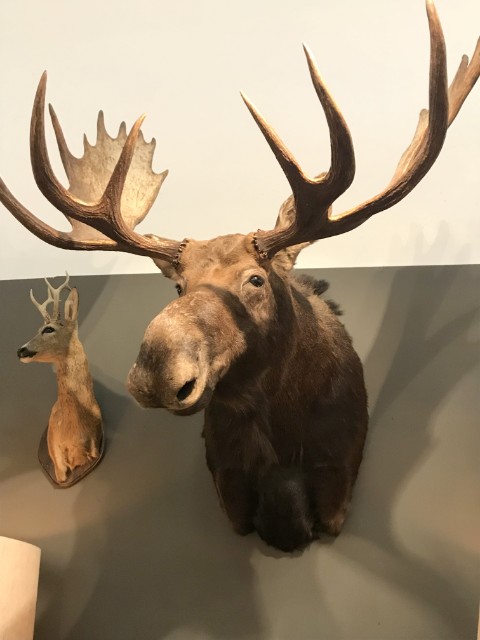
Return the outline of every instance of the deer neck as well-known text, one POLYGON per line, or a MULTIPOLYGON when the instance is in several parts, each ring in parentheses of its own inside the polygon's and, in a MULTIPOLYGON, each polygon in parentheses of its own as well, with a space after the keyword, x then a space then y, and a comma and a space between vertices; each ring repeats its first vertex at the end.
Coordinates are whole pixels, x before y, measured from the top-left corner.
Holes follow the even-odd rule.
POLYGON ((66 355, 56 363, 56 370, 58 390, 58 397, 59 401, 66 400, 73 396, 83 404, 93 398, 93 385, 91 376, 89 370, 87 358, 82 345, 76 334, 74 334, 70 341, 66 355))

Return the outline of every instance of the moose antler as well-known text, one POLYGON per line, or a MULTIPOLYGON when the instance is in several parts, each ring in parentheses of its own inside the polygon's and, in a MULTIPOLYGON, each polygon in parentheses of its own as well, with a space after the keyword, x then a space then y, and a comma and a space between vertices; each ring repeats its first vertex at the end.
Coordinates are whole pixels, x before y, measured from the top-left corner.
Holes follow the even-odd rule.
POLYGON ((60 308, 60 300, 62 291, 67 287, 68 289, 69 278, 70 278, 68 273, 66 273, 66 279, 57 289, 49 282, 47 278, 44 278, 45 283, 47 284, 48 296, 46 300, 41 304, 35 299, 32 288, 30 291, 30 298, 32 302, 39 311, 46 323, 59 320, 61 315, 60 308), (50 303, 53 303, 53 308, 51 313, 47 312, 47 308, 50 303))
POLYGON ((29 211, 17 200, 0 178, 0 200, 23 225, 41 239, 57 247, 80 250, 115 250, 162 259, 172 262, 176 260, 180 242, 162 238, 141 235, 134 231, 135 226, 146 216, 156 197, 167 173, 155 174, 150 166, 156 141, 146 144, 140 131, 144 116, 138 119, 127 136, 124 122, 120 127, 119 134, 113 139, 106 133, 102 111, 98 116, 96 145, 91 146, 85 138, 85 150, 83 158, 75 158, 68 149, 57 117, 51 106, 50 112, 61 156, 70 184, 68 191, 63 187, 53 173, 46 146, 44 109, 46 88, 46 72, 39 83, 34 102, 31 121, 30 142, 32 167, 35 180, 43 195, 60 211, 66 216, 72 227, 72 232, 57 231, 45 223, 29 211))
MULTIPOLYGON (((75 158, 69 151, 56 115, 50 106, 50 112, 61 156, 70 183, 68 191, 61 185, 52 171, 46 147, 44 113, 46 78, 45 73, 39 83, 32 112, 30 141, 32 168, 37 185, 48 200, 67 217, 72 226, 72 232, 63 232, 52 228, 30 212, 17 200, 0 178, 0 200, 24 226, 44 241, 62 248, 90 250, 116 250, 160 259, 177 265, 185 243, 134 232, 134 228, 147 214, 167 174, 155 174, 150 167, 155 143, 146 144, 140 131, 143 117, 139 118, 128 135, 123 123, 116 138, 110 138, 105 129, 102 111, 98 117, 96 145, 90 146, 86 140, 83 158, 75 158)), ((464 56, 451 86, 447 90, 446 53, 442 29, 432 0, 427 0, 426 4, 430 33, 430 74, 429 109, 421 112, 418 126, 411 144, 403 154, 391 181, 384 191, 356 207, 336 215, 332 214, 331 205, 352 183, 355 171, 354 150, 348 127, 322 79, 310 52, 304 48, 313 84, 326 116, 330 132, 331 166, 327 172, 313 179, 305 174, 294 157, 270 125, 244 95, 244 100, 281 166, 292 188, 294 203, 289 216, 272 230, 254 233, 254 243, 262 258, 271 258, 281 249, 344 233, 362 224, 375 214, 392 206, 404 198, 428 172, 442 148, 447 130, 480 75, 480 42, 476 47, 471 62, 464 56)))
POLYGON ((338 108, 329 93, 307 48, 305 52, 313 84, 325 113, 330 131, 331 151, 331 166, 328 172, 316 178, 310 178, 303 171, 294 157, 270 125, 244 95, 244 100, 281 166, 292 188, 295 205, 295 214, 290 224, 267 231, 258 231, 254 236, 254 244, 263 258, 271 258, 280 250, 290 246, 341 234, 356 228, 375 214, 389 208, 404 198, 422 179, 434 163, 443 145, 448 126, 452 123, 466 98, 480 75, 480 39, 469 64, 468 56, 464 56, 453 81, 447 90, 446 53, 444 39, 440 22, 432 0, 427 0, 426 4, 430 33, 430 66, 429 109, 421 112, 416 132, 410 145, 403 154, 391 181, 384 191, 356 207, 335 216, 331 214, 331 205, 350 185, 353 180, 355 169, 353 146, 348 128, 338 108))

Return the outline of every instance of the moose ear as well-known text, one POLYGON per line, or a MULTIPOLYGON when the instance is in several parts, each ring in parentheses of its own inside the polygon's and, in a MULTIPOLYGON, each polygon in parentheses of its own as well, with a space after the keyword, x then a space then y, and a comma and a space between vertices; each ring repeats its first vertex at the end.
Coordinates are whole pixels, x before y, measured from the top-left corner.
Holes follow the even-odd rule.
MULTIPOLYGON (((299 253, 313 242, 305 242, 281 250, 276 253, 272 260, 272 265, 285 271, 291 270, 294 266, 299 253)), ((293 221, 296 214, 293 194, 281 205, 276 223, 275 228, 281 228, 289 226, 293 221)))
POLYGON ((153 261, 158 268, 164 276, 171 279, 174 278, 177 273, 175 269, 169 261, 158 258, 153 258, 153 261))
POLYGON ((65 321, 69 322, 73 322, 77 320, 78 314, 79 299, 77 290, 76 288, 72 288, 65 302, 64 314, 65 316, 65 321))

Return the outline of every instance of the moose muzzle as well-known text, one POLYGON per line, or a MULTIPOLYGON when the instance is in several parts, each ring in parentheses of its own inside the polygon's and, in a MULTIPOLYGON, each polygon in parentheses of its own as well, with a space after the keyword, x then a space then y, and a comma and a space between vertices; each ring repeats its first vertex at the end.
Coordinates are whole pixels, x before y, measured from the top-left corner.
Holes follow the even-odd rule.
POLYGON ((164 408, 175 413, 184 415, 194 413, 206 407, 218 381, 228 369, 231 363, 245 347, 245 340, 232 315, 221 298, 210 291, 200 290, 171 302, 147 327, 138 356, 128 375, 127 388, 141 406, 152 408, 164 408))

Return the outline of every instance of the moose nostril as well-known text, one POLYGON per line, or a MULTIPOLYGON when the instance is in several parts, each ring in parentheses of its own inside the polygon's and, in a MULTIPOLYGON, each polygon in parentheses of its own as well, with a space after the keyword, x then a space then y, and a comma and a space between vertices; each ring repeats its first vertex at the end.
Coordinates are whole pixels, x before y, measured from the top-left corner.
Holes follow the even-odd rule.
POLYGON ((177 393, 176 396, 179 401, 184 401, 192 392, 195 386, 196 382, 196 378, 193 378, 185 383, 180 389, 177 393))

